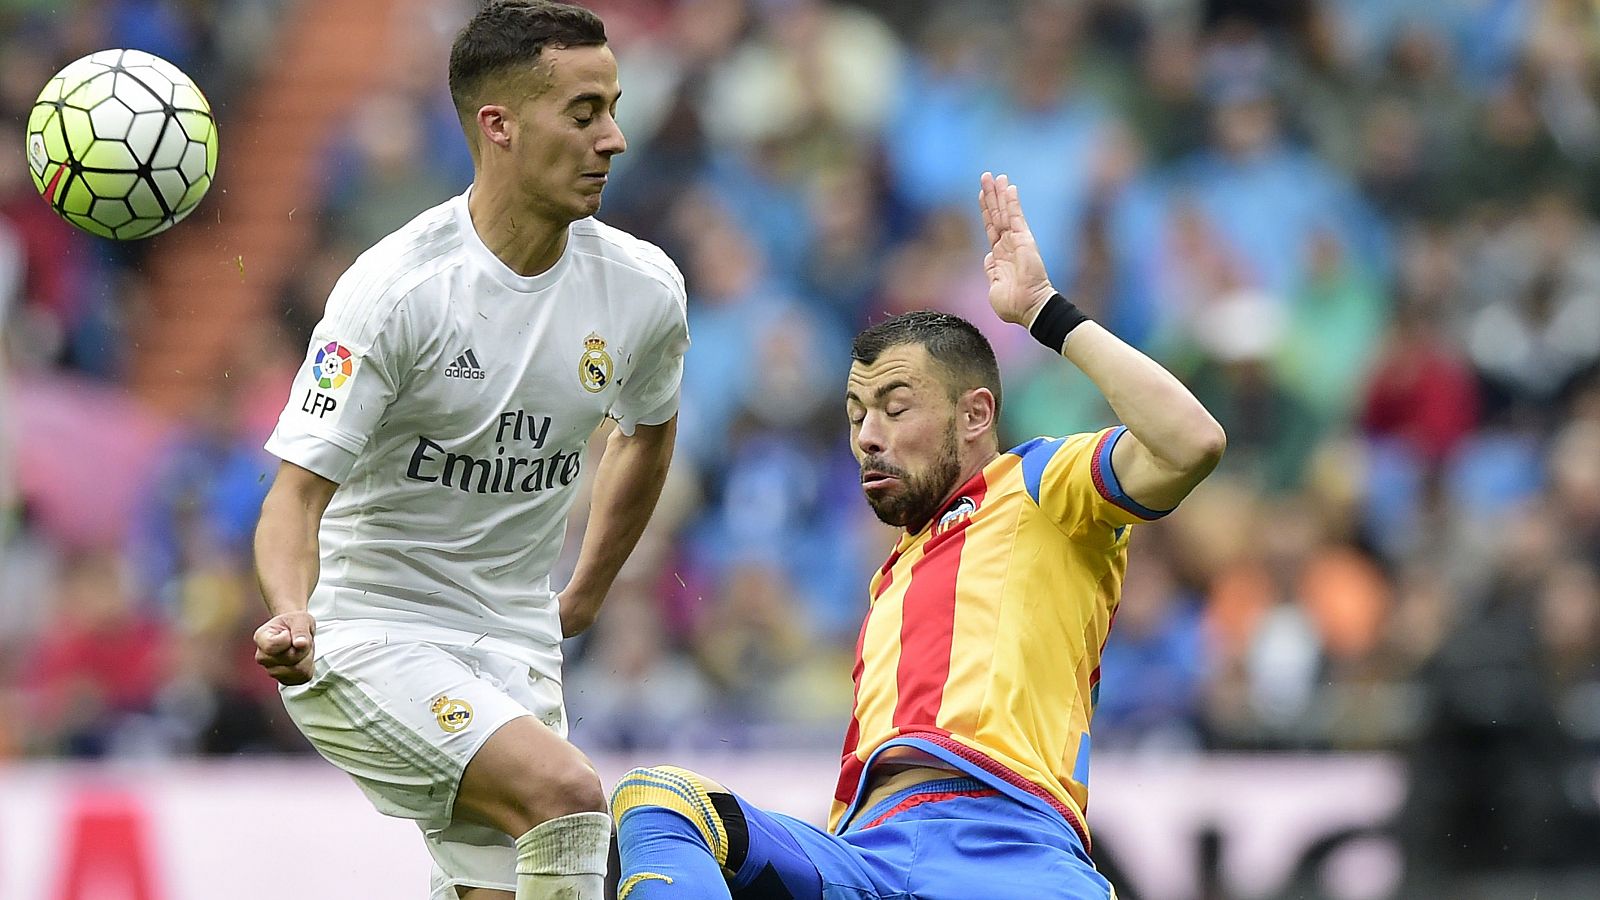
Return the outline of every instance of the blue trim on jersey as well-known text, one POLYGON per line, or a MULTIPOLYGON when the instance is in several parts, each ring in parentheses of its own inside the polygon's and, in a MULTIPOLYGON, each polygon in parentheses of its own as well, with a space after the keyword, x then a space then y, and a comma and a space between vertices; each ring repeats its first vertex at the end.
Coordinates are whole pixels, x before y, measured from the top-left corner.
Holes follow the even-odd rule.
POLYGON ((893 810, 903 801, 913 796, 932 793, 941 793, 990 789, 987 784, 971 777, 952 772, 952 778, 922 782, 901 790, 893 794, 861 813, 859 819, 865 823, 871 823, 893 810))
MULTIPOLYGON (((1080 743, 1073 769, 1072 780, 1087 786, 1089 782, 1089 774, 1091 750, 1091 737, 1089 732, 1085 731, 1081 736, 1080 743)), ((1098 683, 1095 687, 1096 694, 1098 691, 1098 683)))
POLYGON ((1098 463, 1105 491, 1105 499, 1127 511, 1146 520, 1154 520, 1162 518, 1170 512, 1152 510, 1138 503, 1124 492, 1117 478, 1112 461, 1112 456, 1115 445, 1127 431, 1127 426, 1116 426, 1100 446, 1098 463))
POLYGON ((1065 442, 1065 438, 1052 438, 1038 437, 1018 446, 1007 452, 1021 457, 1024 484, 1027 491, 1036 504, 1040 504, 1040 495, 1043 475, 1054 454, 1065 442))
POLYGON ((911 736, 896 738, 886 742, 873 752, 862 769, 852 802, 839 819, 836 834, 848 833, 866 793, 866 783, 877 757, 891 747, 908 747, 928 755, 1000 792, 1010 798, 1049 815, 1067 824, 1069 831, 1077 834, 1061 813, 1040 797, 982 768, 939 745, 911 736))

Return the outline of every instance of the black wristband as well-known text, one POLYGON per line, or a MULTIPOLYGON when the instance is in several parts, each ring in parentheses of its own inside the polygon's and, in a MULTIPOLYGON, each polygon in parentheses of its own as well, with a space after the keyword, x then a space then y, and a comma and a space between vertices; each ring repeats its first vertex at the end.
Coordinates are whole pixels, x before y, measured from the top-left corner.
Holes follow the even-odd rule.
POLYGON ((1039 312, 1029 329, 1032 336, 1054 352, 1059 353, 1063 351, 1065 341, 1070 332, 1083 323, 1091 320, 1077 306, 1057 292, 1049 298, 1039 312))

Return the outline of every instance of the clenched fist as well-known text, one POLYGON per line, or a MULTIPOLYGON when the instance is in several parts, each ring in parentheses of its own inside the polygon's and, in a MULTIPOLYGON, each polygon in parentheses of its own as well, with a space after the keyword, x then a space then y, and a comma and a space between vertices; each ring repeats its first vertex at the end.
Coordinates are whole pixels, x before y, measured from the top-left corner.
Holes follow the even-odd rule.
POLYGON ((302 685, 311 679, 313 671, 315 620, 307 611, 298 611, 276 615, 257 629, 254 635, 256 647, 256 661, 275 679, 285 685, 302 685))

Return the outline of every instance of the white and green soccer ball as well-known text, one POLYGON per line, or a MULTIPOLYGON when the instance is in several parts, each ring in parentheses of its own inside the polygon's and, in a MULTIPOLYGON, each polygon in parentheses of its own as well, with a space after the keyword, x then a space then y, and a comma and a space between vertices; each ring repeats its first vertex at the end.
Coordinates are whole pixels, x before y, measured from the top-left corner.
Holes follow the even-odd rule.
POLYGON ((173 64, 141 50, 115 49, 96 52, 67 65, 47 83, 33 107, 27 123, 27 160, 36 188, 57 213, 76 226, 98 236, 120 240, 145 238, 166 230, 192 212, 208 190, 215 174, 218 144, 215 123, 207 100, 192 80, 173 64))

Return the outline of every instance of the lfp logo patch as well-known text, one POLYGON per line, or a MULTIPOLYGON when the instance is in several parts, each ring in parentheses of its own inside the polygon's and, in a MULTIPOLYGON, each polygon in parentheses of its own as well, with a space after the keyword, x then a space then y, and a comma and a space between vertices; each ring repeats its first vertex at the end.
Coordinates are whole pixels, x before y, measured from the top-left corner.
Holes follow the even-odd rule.
POLYGON ((313 366, 312 373, 319 387, 325 390, 332 390, 341 387, 353 373, 354 367, 351 350, 336 342, 331 342, 318 350, 313 366))

